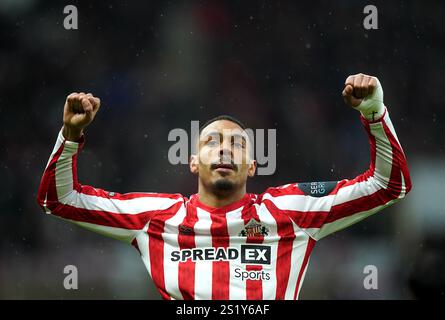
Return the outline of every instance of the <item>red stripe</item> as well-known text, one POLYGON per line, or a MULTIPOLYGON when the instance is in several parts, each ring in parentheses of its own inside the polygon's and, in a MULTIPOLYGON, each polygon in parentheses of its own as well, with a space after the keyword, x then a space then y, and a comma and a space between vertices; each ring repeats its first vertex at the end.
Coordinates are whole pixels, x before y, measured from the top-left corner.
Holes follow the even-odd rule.
POLYGON ((165 222, 176 214, 181 207, 182 203, 177 203, 167 211, 164 211, 160 214, 154 217, 150 222, 147 232, 149 236, 149 249, 151 269, 151 275, 154 282, 163 299, 169 300, 170 298, 169 294, 166 291, 165 285, 164 264, 164 241, 162 235, 163 231, 164 233, 165 222))
POLYGON ((300 271, 299 273, 297 282, 294 296, 294 300, 296 300, 299 293, 299 291, 298 293, 300 283, 305 270, 311 253, 314 246, 316 242, 314 239, 310 238, 309 237, 306 250, 300 271))
MULTIPOLYGON (((214 261, 212 264, 212 300, 229 300, 230 273, 230 266, 229 261, 214 261)), ((226 217, 224 213, 220 213, 210 212, 210 215, 212 222, 210 230, 212 237, 212 246, 216 248, 222 247, 227 249, 230 243, 226 217)))
POLYGON ((73 185, 73 189, 79 192, 81 192, 81 186, 78 181, 77 170, 77 163, 78 153, 77 153, 73 155, 72 160, 72 169, 73 185))
POLYGON ((111 196, 109 192, 101 189, 97 189, 93 187, 86 185, 82 185, 80 190, 77 190, 83 194, 94 196, 119 200, 128 200, 140 198, 160 198, 177 199, 182 197, 182 195, 178 194, 152 193, 140 193, 134 192, 122 194, 121 193, 113 192, 111 196))
POLYGON ((132 242, 131 241, 131 245, 132 245, 136 248, 140 255, 141 255, 141 252, 138 245, 137 238, 134 238, 132 242))
POLYGON ((39 188, 38 192, 38 196, 37 196, 39 204, 43 207, 44 202, 46 197, 47 201, 57 201, 57 195, 55 187, 55 171, 56 163, 63 151, 64 145, 62 144, 53 156, 44 172, 39 188))
MULTIPOLYGON (((263 300, 263 293, 262 280, 256 280, 246 279, 246 300, 263 300)), ((247 225, 251 219, 255 219, 258 222, 260 222, 260 219, 258 215, 254 206, 247 206, 243 208, 241 216, 244 221, 244 224, 247 225)), ((246 243, 256 243, 261 244, 264 240, 264 236, 247 236, 246 243)), ((260 265, 246 265, 246 271, 262 271, 262 266, 260 265)))
POLYGON ((268 188, 261 196, 260 194, 259 200, 261 201, 263 197, 266 193, 270 194, 272 197, 276 197, 286 195, 305 195, 303 191, 298 188, 296 184, 292 184, 292 185, 282 188, 284 187, 276 187, 268 188))
POLYGON ((293 242, 296 238, 291 219, 270 202, 266 202, 266 207, 276 221, 277 229, 277 233, 280 237, 277 250, 276 273, 277 282, 276 295, 276 300, 284 300, 290 274, 293 242))
MULTIPOLYGON (((189 261, 179 263, 178 272, 178 282, 180 291, 182 295, 185 300, 193 300, 195 297, 195 262, 188 260, 189 261)), ((181 224, 191 230, 190 234, 183 234, 180 230, 178 225, 178 240, 179 246, 181 250, 195 248, 195 234, 193 229, 198 219, 197 215, 197 211, 195 206, 187 205, 187 213, 181 224)))

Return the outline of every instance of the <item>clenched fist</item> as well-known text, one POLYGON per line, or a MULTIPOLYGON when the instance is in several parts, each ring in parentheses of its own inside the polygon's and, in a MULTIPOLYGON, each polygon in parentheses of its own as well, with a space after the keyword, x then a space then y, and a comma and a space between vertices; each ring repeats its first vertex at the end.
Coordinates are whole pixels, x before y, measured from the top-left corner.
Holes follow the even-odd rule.
POLYGON ((82 136, 84 128, 92 122, 100 106, 100 99, 95 97, 90 93, 86 94, 82 92, 80 93, 72 93, 67 97, 64 108, 63 121, 64 125, 63 130, 63 134, 66 139, 72 141, 77 141, 82 136))
POLYGON ((342 93, 345 103, 361 112, 364 117, 372 121, 379 119, 383 114, 385 109, 383 99, 383 90, 379 80, 375 77, 360 73, 358 74, 349 76, 345 82, 345 87, 342 93))

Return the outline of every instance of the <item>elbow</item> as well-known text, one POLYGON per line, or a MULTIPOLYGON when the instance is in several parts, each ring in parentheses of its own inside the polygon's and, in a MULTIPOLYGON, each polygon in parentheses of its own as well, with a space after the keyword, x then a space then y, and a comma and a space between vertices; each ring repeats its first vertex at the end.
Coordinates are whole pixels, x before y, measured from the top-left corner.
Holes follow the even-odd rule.
POLYGON ((40 193, 40 189, 37 195, 36 200, 36 201, 39 206, 42 210, 44 212, 46 212, 46 200, 45 202, 46 194, 41 192, 40 193))
POLYGON ((43 213, 50 214, 55 214, 59 208, 59 206, 60 204, 56 201, 47 200, 46 195, 47 194, 43 194, 43 198, 39 193, 36 199, 37 201, 37 203, 43 212, 43 213))
POLYGON ((385 200, 388 201, 393 201, 397 202, 406 197, 407 194, 411 191, 412 187, 411 179, 410 178, 409 174, 405 175, 405 174, 401 172, 401 179, 395 180, 390 180, 386 187, 385 187, 383 192, 385 200))
POLYGON ((410 176, 408 175, 405 181, 405 184, 404 187, 406 189, 401 191, 405 194, 403 195, 406 196, 412 189, 412 184, 410 176))
POLYGON ((412 189, 412 182, 410 174, 408 170, 402 170, 401 173, 402 182, 401 197, 405 197, 412 189))
POLYGON ((43 209, 44 204, 46 196, 46 192, 43 187, 43 184, 42 181, 37 192, 36 201, 39 206, 43 209))
POLYGON ((49 207, 51 207, 47 198, 48 194, 48 191, 44 184, 41 184, 39 188, 37 193, 36 200, 37 203, 44 213, 50 213, 50 211, 49 207))
POLYGON ((405 175, 402 171, 401 176, 402 178, 399 184, 398 184, 394 186, 394 185, 388 190, 392 196, 393 197, 399 200, 405 198, 408 193, 412 190, 412 184, 411 179, 409 175, 409 173, 405 175))

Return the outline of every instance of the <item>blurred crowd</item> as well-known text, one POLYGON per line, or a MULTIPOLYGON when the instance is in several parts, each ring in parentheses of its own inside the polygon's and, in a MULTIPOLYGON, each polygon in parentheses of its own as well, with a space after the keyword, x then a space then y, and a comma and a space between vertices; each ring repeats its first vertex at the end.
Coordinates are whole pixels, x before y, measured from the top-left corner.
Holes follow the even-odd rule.
POLYGON ((197 193, 197 179, 189 173, 188 165, 171 165, 168 160, 168 133, 176 127, 190 131, 191 120, 203 122, 216 115, 227 114, 237 117, 250 128, 277 129, 277 169, 274 175, 256 177, 248 181, 248 192, 260 193, 268 187, 294 182, 341 180, 354 177, 368 169, 370 156, 368 141, 357 112, 344 105, 341 94, 346 76, 360 72, 377 76, 383 85, 386 104, 409 162, 413 181, 413 190, 406 200, 348 229, 323 240, 315 247, 300 299, 407 299, 445 296, 443 260, 445 215, 443 201, 445 175, 443 82, 445 34, 442 24, 445 5, 440 2, 376 2, 379 17, 377 30, 365 30, 363 25, 365 1, 314 2, 278 1, 237 2, 221 1, 90 1, 50 2, 38 0, 0 0, 0 178, 0 298, 74 299, 79 298, 160 299, 135 249, 119 242, 102 237, 44 214, 36 203, 36 194, 42 173, 62 124, 62 114, 65 97, 72 92, 91 92, 102 99, 102 106, 94 122, 86 131, 86 145, 79 158, 78 172, 80 183, 118 192, 143 191, 190 194, 197 193), (70 291, 63 288, 63 267, 74 264, 79 269, 79 289, 70 291), (363 287, 364 267, 375 265, 380 273, 378 290, 367 290, 363 287), (63 7, 68 4, 76 5, 79 15, 78 30, 65 30, 63 7))

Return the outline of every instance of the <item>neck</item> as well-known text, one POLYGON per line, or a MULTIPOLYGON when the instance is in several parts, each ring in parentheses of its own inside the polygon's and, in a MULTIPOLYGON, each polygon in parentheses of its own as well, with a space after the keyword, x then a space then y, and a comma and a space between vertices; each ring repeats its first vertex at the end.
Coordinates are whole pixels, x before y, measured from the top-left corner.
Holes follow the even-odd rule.
POLYGON ((225 206, 231 204, 240 200, 244 197, 246 193, 246 189, 245 185, 241 188, 237 190, 230 192, 224 192, 220 194, 216 194, 213 192, 207 189, 200 183, 199 184, 198 193, 199 197, 199 201, 208 206, 217 208, 225 206))

